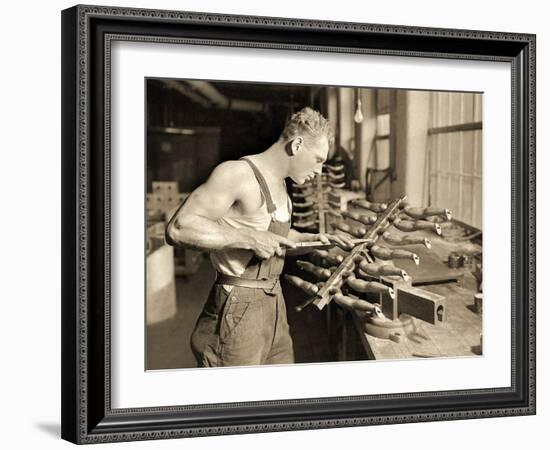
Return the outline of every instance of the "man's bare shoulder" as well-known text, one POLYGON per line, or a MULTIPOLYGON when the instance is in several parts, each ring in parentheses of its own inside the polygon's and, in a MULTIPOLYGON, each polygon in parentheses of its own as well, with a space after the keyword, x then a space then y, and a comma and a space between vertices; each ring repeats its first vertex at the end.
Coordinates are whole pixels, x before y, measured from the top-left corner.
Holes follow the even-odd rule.
POLYGON ((230 160, 219 164, 214 170, 206 183, 211 187, 217 189, 225 189, 237 192, 248 189, 256 183, 254 175, 249 165, 245 161, 239 160, 230 160))

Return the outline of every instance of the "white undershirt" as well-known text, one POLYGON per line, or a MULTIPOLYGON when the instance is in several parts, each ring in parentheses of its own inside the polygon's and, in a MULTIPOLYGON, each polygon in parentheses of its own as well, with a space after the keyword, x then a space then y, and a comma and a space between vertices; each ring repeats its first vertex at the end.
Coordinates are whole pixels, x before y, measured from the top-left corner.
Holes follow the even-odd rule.
MULTIPOLYGON (((226 250, 212 251, 210 254, 211 263, 216 271, 226 275, 240 277, 244 272, 252 256, 251 251, 242 249, 224 249, 226 250)), ((267 231, 269 227, 272 217, 267 211, 265 199, 257 212, 243 216, 239 215, 223 217, 217 220, 217 224, 237 229, 246 229, 262 231, 267 231)), ((292 206, 290 199, 287 193, 287 209, 277 208, 273 214, 273 219, 280 222, 286 222, 290 220, 292 206)), ((231 290, 232 286, 228 285, 223 285, 227 292, 231 290)))

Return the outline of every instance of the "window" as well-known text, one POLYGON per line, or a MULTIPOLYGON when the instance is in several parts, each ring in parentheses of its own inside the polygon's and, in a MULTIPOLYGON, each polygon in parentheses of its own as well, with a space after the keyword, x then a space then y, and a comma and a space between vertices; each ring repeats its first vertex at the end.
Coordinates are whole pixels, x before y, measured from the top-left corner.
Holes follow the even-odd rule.
POLYGON ((470 93, 431 92, 431 114, 428 133, 429 169, 429 193, 428 204, 451 209, 454 218, 480 229, 482 222, 482 95, 470 93))

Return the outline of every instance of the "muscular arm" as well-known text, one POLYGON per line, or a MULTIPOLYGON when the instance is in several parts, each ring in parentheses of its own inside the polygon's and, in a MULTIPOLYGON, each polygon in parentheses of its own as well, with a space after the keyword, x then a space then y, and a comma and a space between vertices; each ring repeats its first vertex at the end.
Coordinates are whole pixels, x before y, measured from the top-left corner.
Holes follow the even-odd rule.
POLYGON ((221 164, 217 167, 206 182, 195 190, 191 194, 170 220, 166 230, 166 240, 171 245, 185 246, 207 250, 220 250, 234 248, 252 250, 259 256, 265 258, 281 251, 280 245, 292 246, 293 242, 269 232, 234 228, 215 222, 244 199, 246 195, 250 196, 249 187, 250 174, 242 162, 230 161, 221 164))
POLYGON ((167 225, 166 234, 167 242, 172 245, 188 246, 200 249, 213 250, 219 250, 229 248, 236 248, 251 249, 251 244, 249 236, 241 230, 232 228, 218 224, 216 221, 230 210, 230 209, 241 197, 241 184, 238 177, 240 168, 237 162, 226 162, 217 167, 206 182, 191 193, 185 202, 176 212, 167 225))

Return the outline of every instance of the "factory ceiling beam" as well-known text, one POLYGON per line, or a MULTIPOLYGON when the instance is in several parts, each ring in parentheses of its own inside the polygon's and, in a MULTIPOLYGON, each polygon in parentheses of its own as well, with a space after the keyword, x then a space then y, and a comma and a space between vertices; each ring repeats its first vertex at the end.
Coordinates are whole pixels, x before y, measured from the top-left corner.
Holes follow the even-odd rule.
POLYGON ((225 96, 209 82, 194 80, 187 80, 184 82, 188 84, 197 92, 198 92, 205 97, 214 105, 221 109, 228 109, 240 111, 255 112, 260 112, 264 111, 264 104, 256 101, 246 100, 232 99, 225 96))
POLYGON ((185 96, 204 107, 208 109, 211 105, 210 102, 205 99, 194 91, 188 86, 179 82, 174 80, 163 79, 158 80, 165 86, 170 89, 172 89, 185 96))

